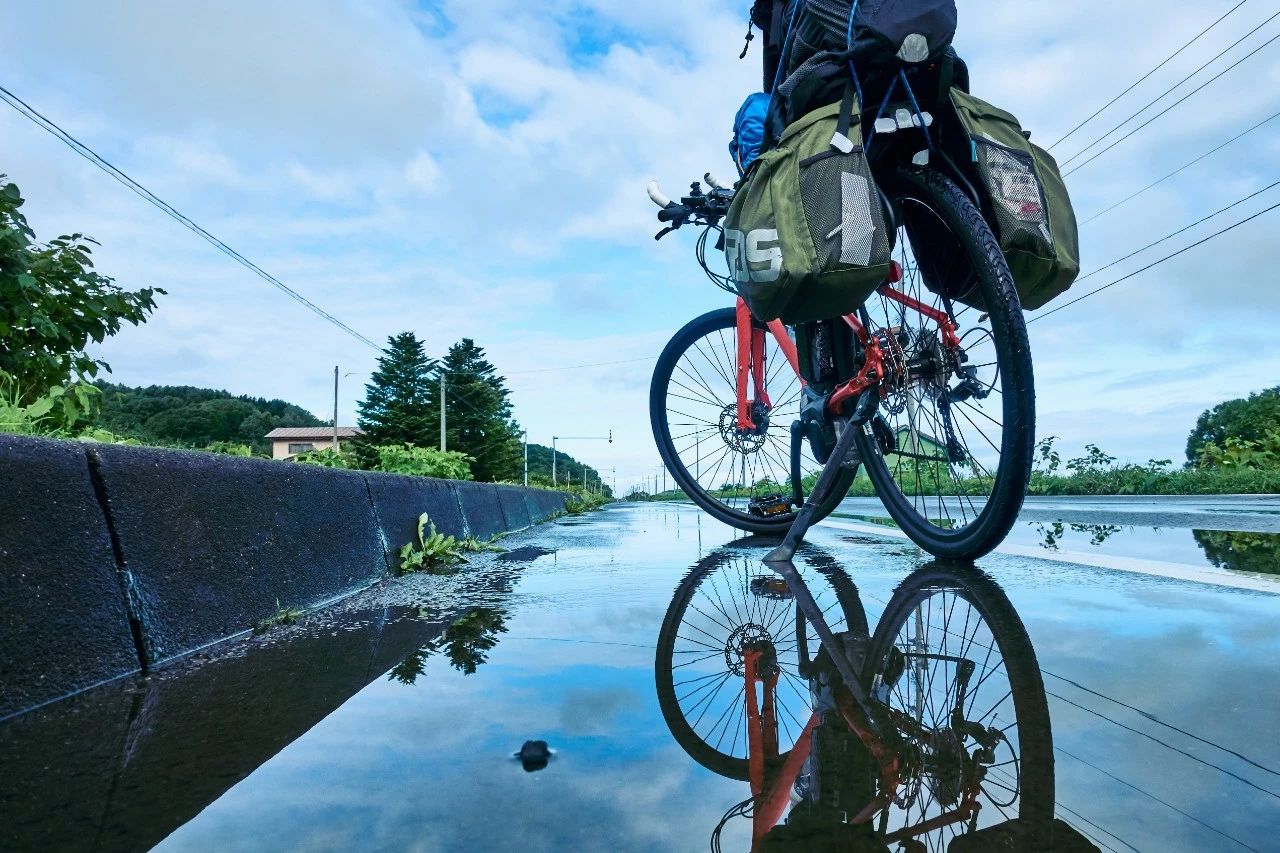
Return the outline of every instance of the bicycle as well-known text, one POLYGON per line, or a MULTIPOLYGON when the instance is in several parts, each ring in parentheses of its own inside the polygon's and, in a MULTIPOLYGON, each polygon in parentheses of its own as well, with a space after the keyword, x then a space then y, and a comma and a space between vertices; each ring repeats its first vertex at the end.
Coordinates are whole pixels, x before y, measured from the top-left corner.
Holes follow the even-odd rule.
POLYGON ((1011 273, 970 184, 927 135, 932 116, 920 108, 904 74, 902 82, 910 101, 894 103, 891 86, 871 126, 876 146, 866 146, 889 220, 894 258, 888 278, 855 314, 793 326, 755 320, 727 277, 712 270, 705 255, 712 232, 723 242, 722 223, 734 191, 707 175, 676 203, 651 182, 648 191, 665 226, 655 240, 691 223, 704 227, 695 247, 700 265, 715 284, 735 295, 735 307, 711 311, 689 322, 668 342, 655 367, 650 393, 651 423, 661 458, 680 488, 697 505, 722 522, 756 534, 787 534, 774 559, 790 558, 810 525, 829 515, 847 495, 861 467, 894 522, 918 545, 936 556, 972 560, 990 551, 1007 535, 1020 511, 1030 475, 1034 440, 1034 384, 1027 332, 1011 273))
MULTIPOLYGON (((676 740, 692 758, 724 775, 750 782, 751 797, 730 809, 712 835, 713 851, 726 821, 737 814, 752 819, 752 850, 809 849, 815 838, 846 840, 841 849, 888 850, 895 843, 904 851, 1017 849, 1097 850, 1068 826, 1055 820, 1052 736, 1045 693, 1033 647, 1012 604, 994 581, 971 565, 936 562, 916 571, 899 584, 871 636, 856 588, 831 559, 814 550, 803 565, 773 563, 775 588, 742 572, 722 572, 740 556, 725 552, 704 561, 680 584, 663 621, 655 668, 662 711, 676 740), (674 689, 677 667, 687 664, 667 637, 723 638, 725 652, 703 663, 718 680, 723 658, 728 679, 739 682, 737 718, 719 725, 743 734, 744 755, 707 761, 720 752, 690 727, 684 708, 661 700, 674 689), (806 633, 743 631, 723 609, 709 614, 689 604, 707 586, 717 593, 795 611, 796 626, 807 625, 821 640, 814 656, 799 655, 806 683, 804 724, 785 719, 796 712, 780 688, 794 677, 782 661, 806 633), (845 630, 825 615, 821 602, 828 586, 837 591, 845 630), (806 578, 825 581, 815 594, 806 578)), ((681 675, 689 684, 708 683, 696 670, 681 675)))

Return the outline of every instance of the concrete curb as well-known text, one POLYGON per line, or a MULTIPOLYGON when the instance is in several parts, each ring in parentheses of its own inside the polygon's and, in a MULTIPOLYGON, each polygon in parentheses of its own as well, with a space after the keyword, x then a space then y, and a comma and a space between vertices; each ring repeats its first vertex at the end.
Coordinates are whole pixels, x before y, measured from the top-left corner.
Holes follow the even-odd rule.
POLYGON ((0 663, 0 719, 242 634, 281 607, 308 609, 336 600, 375 583, 395 567, 398 549, 415 538, 419 514, 426 512, 442 534, 485 538, 529 526, 565 509, 565 494, 519 487, 351 471, 195 452, 59 441, 0 435, 0 632, 0 641, 9 651, 0 663))
POLYGON ((140 669, 140 665, 104 514, 96 495, 81 445, 28 438, 0 438, 0 646, 0 719, 140 669))

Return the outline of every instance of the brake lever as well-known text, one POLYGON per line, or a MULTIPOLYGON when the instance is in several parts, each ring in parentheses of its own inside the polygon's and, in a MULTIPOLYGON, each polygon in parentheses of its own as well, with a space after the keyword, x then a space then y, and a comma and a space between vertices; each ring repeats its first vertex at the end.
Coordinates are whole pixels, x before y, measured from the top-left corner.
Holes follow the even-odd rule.
POLYGON ((671 225, 658 232, 654 237, 655 241, 662 239, 664 236, 677 230, 679 226, 677 225, 671 225))

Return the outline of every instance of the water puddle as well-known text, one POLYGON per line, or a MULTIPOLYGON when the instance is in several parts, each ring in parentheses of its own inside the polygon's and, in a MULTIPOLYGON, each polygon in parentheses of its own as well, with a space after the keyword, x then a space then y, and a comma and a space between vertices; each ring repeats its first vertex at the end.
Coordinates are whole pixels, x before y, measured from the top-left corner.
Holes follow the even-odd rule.
MULTIPOLYGON (((491 563, 448 578, 409 578, 195 662, 82 695, 0 725, 0 849, 687 850, 709 846, 747 852, 765 832, 807 837, 795 850, 860 832, 942 851, 954 836, 990 850, 981 834, 1021 813, 1058 814, 1097 848, 1191 851, 1271 845, 1280 778, 1275 709, 1261 698, 1279 693, 1280 620, 1273 597, 1121 574, 1102 585, 1090 571, 1013 555, 994 560, 999 579, 969 567, 930 562, 886 539, 818 529, 791 576, 759 562, 769 546, 680 508, 618 507, 585 545, 583 533, 549 524, 491 563), (863 696, 894 709, 886 718, 903 747, 893 802, 882 802, 868 828, 851 830, 833 815, 860 811, 883 782, 860 732, 852 737, 836 654, 858 673, 875 670, 878 689, 863 696), (767 780, 751 767, 752 750, 773 751, 767 780)), ((1018 524, 1017 540, 1040 550, 1192 554, 1250 571, 1275 559, 1275 538, 1264 534, 1037 521, 1018 524)))

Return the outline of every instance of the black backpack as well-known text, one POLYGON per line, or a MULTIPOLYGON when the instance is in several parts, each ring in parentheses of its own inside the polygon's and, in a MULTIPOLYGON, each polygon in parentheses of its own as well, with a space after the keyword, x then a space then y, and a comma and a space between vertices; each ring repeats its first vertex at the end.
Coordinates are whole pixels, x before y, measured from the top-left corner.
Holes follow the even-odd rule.
POLYGON ((751 19, 768 34, 765 53, 766 91, 792 74, 818 53, 848 51, 861 75, 889 66, 894 57, 913 64, 939 59, 951 44, 957 25, 957 12, 954 0, 773 0, 757 0, 751 19), (850 13, 855 4, 851 30, 850 13), (779 62, 783 73, 778 73, 779 62))
POLYGON ((856 71, 865 104, 864 118, 873 118, 872 112, 905 59, 914 90, 928 102, 945 96, 953 85, 968 91, 968 72, 951 47, 958 19, 954 0, 856 0, 850 41, 850 13, 855 0, 757 0, 752 10, 752 22, 766 33, 764 56, 764 88, 772 97, 766 129, 766 147, 776 141, 789 123, 817 108, 840 100, 851 70, 856 71))

